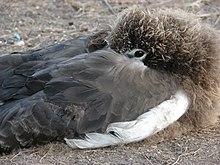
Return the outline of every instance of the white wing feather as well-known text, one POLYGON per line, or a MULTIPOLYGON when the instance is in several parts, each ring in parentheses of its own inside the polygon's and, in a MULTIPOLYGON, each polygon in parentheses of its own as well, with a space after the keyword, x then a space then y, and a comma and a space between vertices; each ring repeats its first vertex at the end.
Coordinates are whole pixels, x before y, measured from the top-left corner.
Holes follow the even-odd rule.
POLYGON ((139 116, 136 120, 125 122, 118 122, 109 124, 104 134, 98 133, 86 133, 86 137, 83 139, 65 139, 66 142, 70 147, 75 148, 87 149, 88 148, 97 148, 109 146, 114 145, 129 143, 133 142, 140 141, 162 130, 180 118, 187 110, 190 102, 185 92, 180 89, 171 99, 163 102, 157 106, 151 109, 147 112, 139 116))

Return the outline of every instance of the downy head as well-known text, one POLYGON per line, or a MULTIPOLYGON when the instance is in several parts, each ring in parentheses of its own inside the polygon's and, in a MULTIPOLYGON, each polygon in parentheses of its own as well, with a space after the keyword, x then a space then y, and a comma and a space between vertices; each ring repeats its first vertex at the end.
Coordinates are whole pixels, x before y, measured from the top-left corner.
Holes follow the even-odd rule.
POLYGON ((177 77, 180 81, 180 88, 183 88, 188 94, 192 102, 191 107, 185 117, 195 126, 202 125, 206 126, 210 122, 216 121, 216 112, 219 113, 219 108, 217 108, 219 97, 219 72, 220 44, 219 33, 211 27, 200 22, 198 18, 194 15, 181 10, 163 9, 148 11, 138 8, 127 10, 122 14, 112 31, 108 39, 110 47, 119 53, 123 53, 135 49, 141 49, 146 52, 143 60, 144 64, 154 69, 165 71, 177 77), (215 119, 211 118, 214 113, 215 119))

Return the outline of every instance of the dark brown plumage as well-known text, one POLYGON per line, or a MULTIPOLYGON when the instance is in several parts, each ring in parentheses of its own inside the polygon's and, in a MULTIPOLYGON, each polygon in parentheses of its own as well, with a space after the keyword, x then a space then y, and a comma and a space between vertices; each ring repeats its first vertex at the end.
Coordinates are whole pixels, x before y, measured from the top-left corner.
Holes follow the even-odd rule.
POLYGON ((125 52, 134 48, 140 48, 147 52, 147 56, 144 61, 145 65, 146 65, 157 70, 163 70, 177 77, 180 81, 180 87, 186 91, 192 102, 188 111, 179 121, 183 130, 188 131, 195 127, 207 127, 217 122, 220 112, 219 103, 219 75, 220 41, 219 32, 218 32, 210 26, 203 23, 193 14, 188 13, 181 10, 163 9, 148 11, 138 8, 130 9, 124 12, 117 22, 108 39, 111 48, 121 53, 125 52))

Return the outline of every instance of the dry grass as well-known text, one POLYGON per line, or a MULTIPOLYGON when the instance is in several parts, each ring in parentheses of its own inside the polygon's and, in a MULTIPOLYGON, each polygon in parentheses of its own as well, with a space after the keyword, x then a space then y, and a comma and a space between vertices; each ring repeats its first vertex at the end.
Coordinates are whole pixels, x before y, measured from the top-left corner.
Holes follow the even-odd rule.
MULTIPOLYGON (((154 0, 136 0, 135 2, 131 0, 89 0, 91 1, 81 0, 76 1, 68 0, 41 0, 37 1, 31 0, 24 0, 20 1, 12 0, 0 0, 0 29, 0 52, 22 51, 29 49, 34 49, 65 40, 69 39, 75 36, 87 34, 99 29, 101 27, 105 27, 105 24, 113 24, 116 18, 116 14, 124 9, 133 5, 141 5, 150 8, 164 7, 181 8, 195 13, 204 21, 210 23, 215 27, 220 30, 220 0, 154 0), (16 40, 14 36, 15 33, 20 34, 25 42, 25 46, 16 46, 16 40)), ((148 165, 157 164, 198 164, 203 165, 220 164, 220 128, 219 124, 216 128, 193 132, 180 138, 169 141, 164 141, 160 139, 153 138, 154 140, 149 139, 139 143, 93 150, 73 150, 64 144, 56 143, 15 151, 9 155, 4 155, 0 157, 0 164, 39 164, 43 165, 56 164, 150 164, 148 165)))

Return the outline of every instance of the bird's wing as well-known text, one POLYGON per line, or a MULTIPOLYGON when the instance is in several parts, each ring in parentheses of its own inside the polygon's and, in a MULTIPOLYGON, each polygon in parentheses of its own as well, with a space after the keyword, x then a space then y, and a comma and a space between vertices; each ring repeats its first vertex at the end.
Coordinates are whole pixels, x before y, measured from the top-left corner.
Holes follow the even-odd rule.
MULTIPOLYGON (((163 101, 170 98, 175 92, 177 87, 173 77, 165 73, 159 72, 152 70, 145 66, 139 61, 134 59, 130 59, 111 50, 100 50, 75 56, 66 60, 51 64, 39 69, 37 66, 41 66, 41 62, 34 66, 33 72, 29 73, 33 60, 16 66, 15 68, 11 65, 4 69, 12 74, 7 77, 2 76, 2 90, 0 94, 2 102, 0 114, 0 140, 2 145, 7 146, 14 146, 18 145, 26 146, 35 142, 45 142, 62 138, 66 136, 91 132, 104 132, 109 124, 115 122, 132 120, 163 101), (3 95, 4 91, 12 91, 10 95, 3 95), (22 96, 25 92, 25 97, 22 96)), ((14 59, 7 62, 12 64, 14 59)))
MULTIPOLYGON (((167 74, 150 69, 144 65, 141 61, 125 57, 110 50, 100 50, 87 55, 78 56, 72 59, 66 61, 57 66, 57 68, 50 72, 50 76, 53 77, 46 85, 44 91, 51 102, 58 104, 72 104, 84 107, 85 111, 81 115, 78 120, 77 132, 80 133, 95 131, 99 131, 103 132, 109 123, 120 121, 126 121, 134 119, 142 113, 155 106, 167 99, 176 92, 177 88, 176 83, 173 78, 173 77, 167 74)), ((41 76, 37 73, 33 75, 36 77, 41 76)))
MULTIPOLYGON (((23 97, 29 96, 35 93, 36 91, 41 89, 39 87, 42 82, 35 81, 37 85, 32 84, 32 89, 30 90, 24 88, 24 84, 30 80, 26 80, 32 76, 36 72, 45 69, 49 67, 52 67, 60 62, 81 54, 95 51, 102 48, 106 45, 105 38, 108 32, 104 30, 99 32, 98 32, 86 37, 82 36, 72 39, 66 41, 61 43, 45 47, 46 48, 24 52, 14 52, 10 54, 4 54, 0 55, 0 103, 4 100, 17 99, 23 97), (36 85, 39 89, 34 89, 36 85)), ((41 79, 48 79, 48 77, 42 77, 45 75, 42 75, 41 79)))
POLYGON ((108 125, 106 132, 102 133, 98 133, 94 132, 90 133, 86 133, 83 138, 75 138, 71 139, 65 138, 66 143, 71 147, 74 148, 88 149, 89 148, 97 148, 115 145, 128 143, 135 142, 142 140, 162 130, 171 124, 176 121, 187 111, 190 101, 186 93, 182 90, 178 90, 175 95, 174 95, 169 99, 152 108, 148 111, 144 113, 139 116, 134 120, 123 122, 115 122, 108 125))

